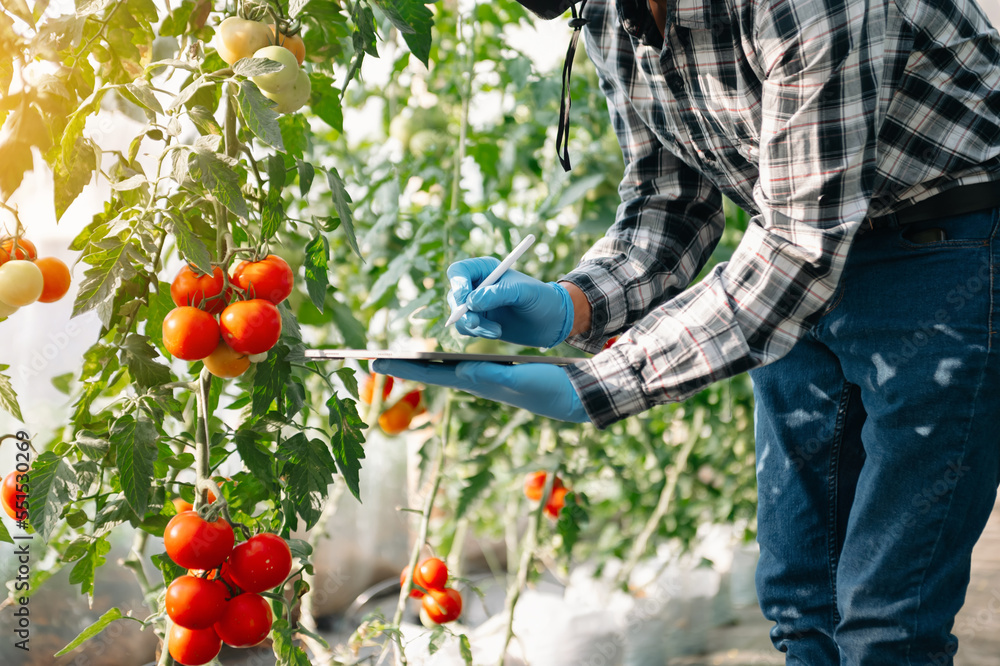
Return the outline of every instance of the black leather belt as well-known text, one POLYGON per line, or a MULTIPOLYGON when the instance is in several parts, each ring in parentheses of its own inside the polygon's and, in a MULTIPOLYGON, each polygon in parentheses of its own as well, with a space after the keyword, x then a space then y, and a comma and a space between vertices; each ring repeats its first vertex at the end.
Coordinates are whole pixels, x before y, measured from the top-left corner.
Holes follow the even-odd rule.
POLYGON ((893 214, 898 224, 902 225, 965 214, 1000 206, 1000 181, 996 181, 955 187, 904 208, 894 213, 874 218, 868 218, 866 226, 870 228, 879 228, 882 220, 888 221, 893 214))

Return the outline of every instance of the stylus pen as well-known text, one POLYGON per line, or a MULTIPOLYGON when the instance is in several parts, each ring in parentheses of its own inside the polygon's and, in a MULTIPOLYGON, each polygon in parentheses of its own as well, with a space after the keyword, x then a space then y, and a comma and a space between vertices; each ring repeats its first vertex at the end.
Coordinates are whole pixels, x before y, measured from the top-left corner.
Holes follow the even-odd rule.
MULTIPOLYGON (((534 242, 535 238, 533 234, 528 234, 511 252, 473 291, 489 286, 495 283, 514 263, 534 242)), ((445 325, 450 326, 456 322, 464 315, 468 312, 468 296, 466 301, 453 310, 445 325)))

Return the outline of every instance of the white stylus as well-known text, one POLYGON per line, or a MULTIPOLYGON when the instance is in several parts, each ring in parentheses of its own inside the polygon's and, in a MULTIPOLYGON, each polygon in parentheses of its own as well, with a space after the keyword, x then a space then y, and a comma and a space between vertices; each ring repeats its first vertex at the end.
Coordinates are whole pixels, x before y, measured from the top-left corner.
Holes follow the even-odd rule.
MULTIPOLYGON (((489 286, 495 283, 513 264, 534 242, 535 238, 533 234, 529 234, 509 254, 473 291, 489 286)), ((450 326, 456 322, 464 315, 468 312, 468 296, 466 301, 453 310, 445 325, 450 326)))

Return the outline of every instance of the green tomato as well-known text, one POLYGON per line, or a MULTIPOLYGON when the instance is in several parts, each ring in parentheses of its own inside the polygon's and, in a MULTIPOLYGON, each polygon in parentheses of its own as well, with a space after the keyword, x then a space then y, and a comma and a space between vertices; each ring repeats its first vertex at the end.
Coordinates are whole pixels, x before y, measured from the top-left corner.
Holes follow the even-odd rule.
POLYGON ((275 111, 282 114, 292 113, 298 110, 309 100, 311 92, 311 83, 308 75, 305 71, 300 69, 295 82, 289 87, 278 92, 270 92, 262 89, 263 96, 276 102, 275 111))
POLYGON ((263 91, 274 93, 280 93, 295 84, 300 71, 295 55, 283 46, 271 45, 258 50, 253 54, 253 58, 266 59, 281 64, 283 68, 275 72, 254 76, 250 79, 263 91))

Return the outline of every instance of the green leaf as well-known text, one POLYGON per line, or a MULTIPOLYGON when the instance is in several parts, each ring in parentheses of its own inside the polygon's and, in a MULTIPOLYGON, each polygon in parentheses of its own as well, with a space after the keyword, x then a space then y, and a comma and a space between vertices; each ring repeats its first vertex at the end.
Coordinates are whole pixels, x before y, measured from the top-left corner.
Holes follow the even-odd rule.
POLYGON ((88 545, 87 552, 74 566, 69 575, 69 584, 80 584, 82 594, 87 594, 92 600, 94 589, 94 578, 96 569, 103 565, 106 560, 104 556, 110 551, 111 545, 105 536, 97 539, 88 545))
POLYGON ((150 343, 148 336, 137 334, 131 334, 126 339, 122 347, 125 354, 126 363, 132 378, 140 387, 150 387, 162 385, 170 381, 171 377, 170 370, 167 366, 156 362, 157 352, 150 343))
POLYGON ((329 285, 328 267, 329 253, 329 245, 326 237, 317 233, 310 242, 306 245, 304 266, 307 288, 310 298, 319 311, 323 313, 327 289, 329 285))
POLYGON ((262 235, 265 240, 270 240, 277 233, 285 219, 285 215, 280 192, 272 189, 268 191, 266 197, 262 211, 262 235))
POLYGON ((75 498, 78 488, 76 473, 66 460, 49 451, 40 454, 32 465, 30 473, 30 523, 46 542, 57 523, 65 505, 75 498))
MULTIPOLYGON (((278 114, 271 107, 271 103, 251 81, 242 80, 237 95, 238 106, 245 123, 252 133, 265 143, 280 151, 284 152, 285 149, 282 136, 278 122, 278 114)), ((265 60, 266 62, 278 65, 272 61, 265 60)))
POLYGON ((277 454, 286 461, 282 469, 282 475, 287 477, 286 491, 296 508, 296 512, 305 520, 308 529, 315 525, 321 514, 321 498, 327 495, 329 485, 333 482, 333 473, 336 468, 336 464, 327 446, 318 439, 309 439, 301 432, 282 442, 277 454))
POLYGON ((113 622, 120 619, 130 619, 142 623, 136 618, 127 618, 119 608, 112 608, 105 613, 95 622, 85 629, 65 647, 61 650, 52 656, 59 657, 67 654, 77 647, 100 633, 109 625, 113 622))
POLYGON ((12 543, 13 545, 14 541, 9 532, 5 524, 0 520, 0 542, 12 543))
POLYGON ((208 247, 196 233, 189 220, 175 210, 167 210, 168 216, 171 222, 176 242, 179 250, 184 259, 201 270, 205 274, 211 274, 213 269, 211 265, 212 257, 208 247))
POLYGON ((93 433, 85 430, 77 431, 74 443, 88 458, 94 461, 102 461, 110 449, 110 442, 106 439, 99 437, 93 433))
POLYGON ((234 442, 240 458, 249 471, 257 478, 271 484, 274 480, 272 466, 273 462, 272 453, 260 446, 258 433, 248 428, 240 428, 235 432, 234 442))
POLYGON ((431 29, 433 25, 433 13, 427 8, 422 0, 372 0, 373 4, 380 9, 403 36, 411 51, 425 66, 429 66, 428 62, 431 44, 431 29))
POLYGON ((153 465, 157 455, 156 442, 158 433, 153 423, 143 418, 137 420, 129 414, 124 414, 113 424, 111 431, 111 443, 115 446, 117 454, 117 466, 119 470, 122 490, 126 500, 137 516, 141 518, 146 513, 153 474, 153 465))
POLYGON ((352 400, 342 400, 334 393, 326 403, 329 410, 329 425, 338 429, 331 439, 332 452, 340 472, 353 495, 360 501, 359 474, 361 466, 360 462, 365 456, 362 444, 365 440, 362 430, 367 427, 357 412, 356 403, 352 400))
POLYGON ((91 310, 95 310, 104 326, 108 328, 113 313, 114 297, 120 284, 136 276, 137 272, 132 263, 133 260, 141 261, 141 255, 132 240, 98 254, 92 255, 92 260, 96 258, 100 262, 86 271, 74 305, 73 316, 77 316, 91 310))
POLYGON ((144 108, 156 114, 163 115, 164 111, 158 99, 156 98, 151 86, 145 79, 139 79, 124 86, 124 90, 127 91, 134 101, 144 108))
POLYGON ((353 310, 344 304, 334 300, 331 309, 332 320, 343 336, 346 345, 350 348, 359 349, 363 349, 367 342, 367 329, 356 317, 353 310))
POLYGON ((473 657, 469 638, 464 634, 459 635, 459 644, 460 652, 464 662, 468 666, 472 666, 473 662, 473 657))
POLYGON ((297 164, 297 168, 299 180, 299 187, 301 196, 305 198, 311 187, 314 178, 315 170, 313 166, 309 163, 298 159, 297 164))
MULTIPOLYGON (((20 422, 24 423, 24 420, 18 402, 16 393, 13 388, 10 377, 0 372, 0 407, 13 416, 20 422)), ((0 365, 0 371, 8 369, 8 365, 0 365)))
POLYGON ((284 353, 270 353, 264 361, 256 364, 252 392, 251 415, 258 416, 265 414, 271 405, 281 394, 290 374, 291 368, 289 363, 284 360, 284 353))
POLYGON ((335 373, 340 379, 350 394, 357 400, 359 394, 358 389, 358 383, 355 371, 351 368, 341 368, 335 371, 335 373))
POLYGON ((488 467, 486 467, 473 476, 466 479, 466 485, 463 486, 460 492, 459 499, 455 512, 455 518, 456 520, 464 516, 466 512, 473 502, 487 489, 495 477, 488 467))
POLYGON ((577 501, 577 494, 570 492, 565 495, 565 505, 559 514, 556 529, 562 538, 560 550, 568 556, 571 552, 578 539, 581 532, 581 526, 586 524, 589 519, 587 512, 577 501))
POLYGON ((60 220, 67 209, 76 199, 82 191, 84 187, 90 183, 97 168, 98 163, 94 149, 90 141, 79 137, 68 153, 64 144, 62 156, 53 164, 54 200, 56 219, 60 220))
POLYGON ((310 107, 315 114, 339 133, 343 133, 343 111, 339 92, 335 86, 332 78, 323 74, 313 72, 310 76, 312 94, 310 100, 310 107))
POLYGON ((343 181, 337 169, 332 166, 326 175, 333 198, 333 203, 347 234, 349 243, 356 254, 364 261, 359 248, 354 228, 352 212, 350 208, 351 198, 347 192, 343 181))
POLYGON ((271 636, 273 641, 273 649, 276 659, 276 666, 310 666, 311 662, 305 652, 294 643, 291 628, 285 619, 278 619, 273 623, 271 636))
POLYGON ((245 219, 249 217, 247 205, 242 193, 239 178, 234 170, 225 162, 220 159, 216 153, 207 151, 196 151, 188 155, 188 168, 191 177, 212 192, 215 198, 234 214, 245 219))
POLYGON ((154 564, 160 571, 164 583, 169 583, 178 577, 187 573, 187 570, 173 562, 171 558, 165 553, 160 553, 150 557, 154 564))
POLYGON ((287 176, 284 159, 281 155, 273 154, 268 157, 267 162, 268 186, 269 190, 279 193, 285 184, 287 176))
POLYGON ((233 65, 234 73, 243 77, 249 77, 281 71, 284 67, 281 63, 267 58, 259 58, 250 57, 241 59, 233 65))

